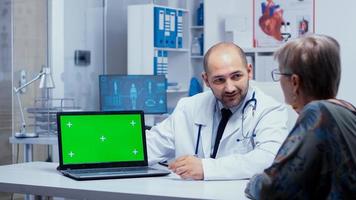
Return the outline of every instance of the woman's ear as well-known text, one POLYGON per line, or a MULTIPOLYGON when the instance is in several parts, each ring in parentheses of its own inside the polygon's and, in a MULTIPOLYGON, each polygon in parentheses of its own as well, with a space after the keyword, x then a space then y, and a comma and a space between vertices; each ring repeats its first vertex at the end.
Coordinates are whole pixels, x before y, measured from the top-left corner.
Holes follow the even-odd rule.
POLYGON ((300 104, 301 106, 301 100, 302 100, 300 88, 301 88, 301 81, 299 76, 295 74, 292 74, 290 78, 291 88, 291 101, 290 103, 294 110, 298 113, 299 113, 301 109, 300 104))
POLYGON ((291 77, 292 90, 293 94, 297 96, 300 95, 301 80, 300 79, 299 75, 295 74, 292 74, 291 77))

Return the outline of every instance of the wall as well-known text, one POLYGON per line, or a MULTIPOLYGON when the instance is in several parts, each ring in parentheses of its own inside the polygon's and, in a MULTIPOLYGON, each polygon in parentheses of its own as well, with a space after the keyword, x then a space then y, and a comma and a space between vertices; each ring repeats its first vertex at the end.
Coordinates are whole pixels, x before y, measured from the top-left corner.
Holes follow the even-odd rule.
POLYGON ((68 0, 63 1, 51 1, 51 26, 50 30, 51 36, 51 63, 56 87, 53 91, 53 97, 60 98, 74 98, 75 104, 84 110, 99 110, 99 100, 98 96, 99 92, 98 79, 99 74, 103 74, 104 70, 104 0, 78 0, 74 1, 68 0), (75 65, 75 50, 86 50, 90 51, 90 64, 86 66, 75 65))
POLYGON ((218 1, 214 0, 204 0, 204 15, 204 29, 205 27, 204 34, 205 38, 204 43, 204 48, 206 52, 212 45, 225 40, 225 19, 235 17, 243 18, 247 21, 245 25, 251 29, 253 24, 252 11, 253 6, 252 1, 238 0, 222 0, 218 1))
MULTIPOLYGON (((1 148, 0 155, 0 165, 5 164, 9 164, 13 162, 22 161, 22 145, 13 145, 9 144, 9 138, 13 132, 18 131, 21 123, 18 103, 17 99, 13 98, 13 87, 19 87, 20 70, 26 71, 26 81, 31 80, 40 70, 42 65, 47 65, 47 19, 46 17, 47 13, 46 0, 34 0, 30 1, 24 0, 0 0, 0 11, 1 15, 0 22, 0 89, 0 144, 1 148)), ((34 102, 34 98, 39 97, 40 91, 38 88, 38 81, 27 88, 25 93, 21 94, 20 96, 24 109, 32 107, 34 102)), ((45 156, 45 147, 41 145, 34 147, 34 151, 38 153, 34 156, 34 160, 44 160, 45 156)), ((6 193, 0 193, 0 199, 10 199, 10 194, 6 193)), ((27 119, 27 131, 32 132, 31 120, 27 119)))
POLYGON ((342 70, 342 74, 341 81, 339 89, 338 98, 346 100, 356 105, 356 93, 353 84, 355 79, 356 69, 355 65, 356 61, 355 51, 356 49, 356 28, 355 24, 353 20, 356 19, 356 14, 355 10, 356 6, 356 1, 342 0, 337 1, 327 0, 316 0, 316 33, 327 34, 334 37, 339 41, 341 48, 342 70))
POLYGON ((12 118, 11 114, 12 96, 12 85, 11 54, 12 43, 11 14, 11 7, 10 0, 0 0, 0 14, 1 12, 0 25, 1 29, 0 30, 0 86, 0 144, 1 148, 0 155, 0 165, 5 164, 11 163, 11 146, 8 141, 8 139, 12 132, 12 118))
MULTIPOLYGON (((42 65, 47 65, 47 0, 35 0, 31 1, 23 0, 12 0, 13 12, 13 32, 12 77, 12 81, 13 87, 19 87, 20 71, 24 71, 26 74, 26 82, 27 82, 34 78, 40 71, 42 65)), ((28 118, 27 108, 33 108, 35 98, 41 98, 41 91, 39 88, 39 81, 37 81, 27 87, 25 92, 20 95, 26 122, 26 132, 33 132, 33 118, 28 118)), ((13 109, 12 113, 13 121, 13 132, 18 132, 20 129, 21 120, 19 106, 16 96, 13 96, 13 109)), ((46 154, 46 146, 41 145, 37 145, 34 149, 35 154, 33 158, 35 160, 45 160, 46 154)), ((22 152, 23 145, 13 145, 13 162, 22 161, 22 152)))

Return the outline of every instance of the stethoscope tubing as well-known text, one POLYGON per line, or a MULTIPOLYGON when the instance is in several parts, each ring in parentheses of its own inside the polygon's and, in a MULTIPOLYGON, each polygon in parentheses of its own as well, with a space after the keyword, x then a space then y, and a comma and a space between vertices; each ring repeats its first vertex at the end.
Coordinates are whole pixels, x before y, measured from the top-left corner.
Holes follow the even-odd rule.
POLYGON ((197 139, 195 151, 195 155, 197 156, 198 154, 198 150, 201 134, 201 132, 202 124, 199 124, 198 134, 197 139))

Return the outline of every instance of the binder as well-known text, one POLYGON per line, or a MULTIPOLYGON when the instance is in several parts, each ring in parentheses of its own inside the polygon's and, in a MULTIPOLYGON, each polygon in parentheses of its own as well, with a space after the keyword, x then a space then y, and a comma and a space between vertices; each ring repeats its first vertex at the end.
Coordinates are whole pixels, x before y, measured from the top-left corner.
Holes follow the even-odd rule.
POLYGON ((161 50, 157 50, 157 64, 155 69, 154 70, 154 75, 159 75, 160 73, 161 67, 162 69, 163 61, 163 51, 161 50))
POLYGON ((161 74, 167 75, 168 73, 168 51, 163 51, 163 56, 162 65, 161 74))
POLYGON ((177 11, 177 29, 176 27, 177 33, 177 48, 183 48, 183 11, 177 11))
POLYGON ((164 22, 164 46, 167 47, 168 47, 170 42, 169 43, 171 33, 170 30, 170 25, 171 19, 169 11, 171 9, 165 9, 164 22))
POLYGON ((154 52, 154 56, 153 60, 154 58, 153 65, 153 74, 156 75, 158 74, 156 74, 158 67, 158 54, 159 50, 155 49, 154 52))
POLYGON ((157 66, 154 70, 154 75, 164 75, 168 74, 168 51, 158 50, 157 62, 157 66))
POLYGON ((168 11, 170 16, 170 20, 169 27, 170 34, 168 39, 169 43, 167 47, 172 48, 176 48, 176 44, 177 30, 176 23, 177 25, 176 18, 176 11, 175 9, 171 9, 167 8, 166 11, 166 15, 168 11))
POLYGON ((165 28, 165 9, 163 8, 158 7, 154 7, 154 46, 157 47, 165 47, 165 28))

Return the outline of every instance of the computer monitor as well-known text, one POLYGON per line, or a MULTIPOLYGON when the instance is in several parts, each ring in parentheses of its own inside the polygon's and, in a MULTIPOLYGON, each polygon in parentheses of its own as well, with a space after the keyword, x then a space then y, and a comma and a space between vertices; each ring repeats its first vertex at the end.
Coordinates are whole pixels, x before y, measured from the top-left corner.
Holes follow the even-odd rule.
POLYGON ((167 92, 166 94, 167 83, 166 79, 164 75, 100 75, 99 78, 100 102, 100 106, 102 111, 112 111, 135 110, 143 110, 147 114, 161 114, 167 112, 167 92))

